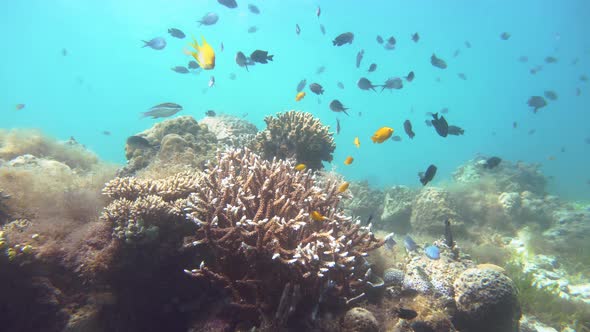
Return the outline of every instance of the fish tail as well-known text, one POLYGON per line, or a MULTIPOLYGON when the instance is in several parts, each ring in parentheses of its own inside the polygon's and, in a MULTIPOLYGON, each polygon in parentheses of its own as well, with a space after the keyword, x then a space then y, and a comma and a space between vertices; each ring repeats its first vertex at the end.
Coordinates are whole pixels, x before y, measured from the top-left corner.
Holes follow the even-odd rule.
POLYGON ((140 115, 140 119, 146 118, 146 117, 150 116, 149 112, 141 112, 140 115))
POLYGON ((149 46, 149 41, 142 40, 140 41, 144 42, 144 46, 143 44, 142 48, 149 46))
POLYGON ((273 61, 273 59, 274 55, 269 55, 268 57, 267 55, 267 60, 273 61))

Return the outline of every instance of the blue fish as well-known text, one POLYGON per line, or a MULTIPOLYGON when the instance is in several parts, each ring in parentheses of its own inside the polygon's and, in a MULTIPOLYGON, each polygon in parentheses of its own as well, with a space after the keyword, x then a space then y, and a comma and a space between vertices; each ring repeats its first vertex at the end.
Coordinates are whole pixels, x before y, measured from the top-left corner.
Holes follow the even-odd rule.
POLYGON ((440 258, 440 249, 436 246, 432 245, 425 248, 425 253, 427 257, 431 259, 436 260, 440 258))
POLYGON ((156 37, 148 41, 142 40, 144 43, 145 44, 141 47, 149 47, 156 50, 161 50, 165 48, 166 46, 166 42, 164 38, 160 37, 156 37))
POLYGON ((407 234, 404 238, 404 244, 405 248, 409 251, 415 251, 418 247, 418 246, 412 238, 408 235, 407 234))

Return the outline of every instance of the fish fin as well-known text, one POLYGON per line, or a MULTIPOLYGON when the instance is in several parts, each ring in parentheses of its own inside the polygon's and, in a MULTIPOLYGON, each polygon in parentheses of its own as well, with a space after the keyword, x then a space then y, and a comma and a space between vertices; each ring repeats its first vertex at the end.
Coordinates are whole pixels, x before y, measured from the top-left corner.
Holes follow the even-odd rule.
POLYGON ((273 61, 273 59, 274 55, 269 55, 268 57, 267 55, 267 60, 273 61))
POLYGON ((341 111, 348 116, 350 115, 346 112, 346 110, 347 108, 345 108, 341 111))

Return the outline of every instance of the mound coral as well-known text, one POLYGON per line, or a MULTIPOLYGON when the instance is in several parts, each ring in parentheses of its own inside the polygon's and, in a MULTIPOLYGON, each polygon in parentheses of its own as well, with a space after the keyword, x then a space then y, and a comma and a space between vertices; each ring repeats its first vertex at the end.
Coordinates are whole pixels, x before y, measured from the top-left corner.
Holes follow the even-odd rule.
POLYGON ((188 199, 187 217, 198 226, 191 243, 201 252, 208 251, 209 255, 198 268, 184 271, 193 276, 206 279, 229 290, 235 308, 254 323, 261 319, 263 326, 284 324, 290 316, 308 317, 317 311, 319 303, 331 298, 344 302, 363 295, 371 272, 365 258, 368 252, 382 245, 382 241, 376 239, 370 230, 342 214, 338 206, 342 196, 338 191, 339 183, 328 179, 321 183, 311 171, 303 172, 295 170, 291 161, 275 160, 268 162, 246 148, 245 150, 230 150, 219 156, 217 165, 207 171, 188 199))
POLYGON ((125 151, 128 164, 118 172, 119 177, 136 175, 141 170, 148 173, 144 178, 161 178, 192 169, 197 168, 202 168, 208 160, 213 158, 217 145, 217 140, 214 134, 208 130, 206 125, 200 125, 192 116, 182 116, 155 124, 153 127, 128 138, 125 151))
POLYGON ((215 134, 219 144, 225 145, 227 147, 237 148, 249 145, 255 137, 258 130, 255 125, 242 118, 225 114, 214 116, 208 116, 198 122, 202 125, 203 124, 207 125, 208 129, 215 134))
POLYGON ((266 129, 258 133, 252 145, 252 149, 266 159, 271 160, 275 157, 279 159, 294 158, 296 162, 305 164, 308 168, 315 169, 322 169, 322 161, 331 162, 333 158, 332 154, 335 149, 333 134, 329 132, 329 127, 322 125, 319 119, 315 118, 309 113, 297 111, 290 111, 283 113, 278 113, 276 117, 270 116, 266 117, 265 121, 267 125, 266 129))

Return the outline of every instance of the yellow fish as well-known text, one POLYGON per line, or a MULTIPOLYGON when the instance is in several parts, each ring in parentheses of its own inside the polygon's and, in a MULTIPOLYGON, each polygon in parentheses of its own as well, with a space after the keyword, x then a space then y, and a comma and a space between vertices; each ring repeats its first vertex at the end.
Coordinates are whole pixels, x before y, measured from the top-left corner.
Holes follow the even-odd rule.
POLYGON ((193 42, 188 45, 193 47, 196 51, 192 51, 186 50, 185 52, 189 55, 193 56, 193 57, 201 68, 207 70, 213 69, 215 66, 215 53, 213 49, 207 42, 203 36, 202 39, 202 43, 200 46, 197 41, 193 36, 193 42))
POLYGON ((311 216, 314 221, 322 221, 326 219, 320 212, 314 210, 314 211, 311 212, 311 216))
POLYGON ((302 163, 299 164, 295 166, 294 167, 295 170, 300 171, 304 171, 306 169, 306 165, 302 163))
POLYGON ((303 99, 306 95, 306 93, 302 91, 302 92, 297 93, 296 97, 295 98, 296 101, 299 101, 303 99))
POLYGON ((345 159, 344 164, 346 165, 350 165, 353 161, 354 160, 353 157, 349 156, 345 159))
POLYGON ((371 138, 374 143, 383 143, 383 142, 391 137, 394 131, 392 128, 388 127, 381 127, 381 128, 377 130, 371 138))
POLYGON ((358 137, 355 137, 354 140, 354 145, 358 148, 360 148, 360 141, 358 137))
POLYGON ((339 186, 338 191, 339 193, 343 193, 344 192, 348 189, 349 185, 349 182, 344 182, 339 186))

